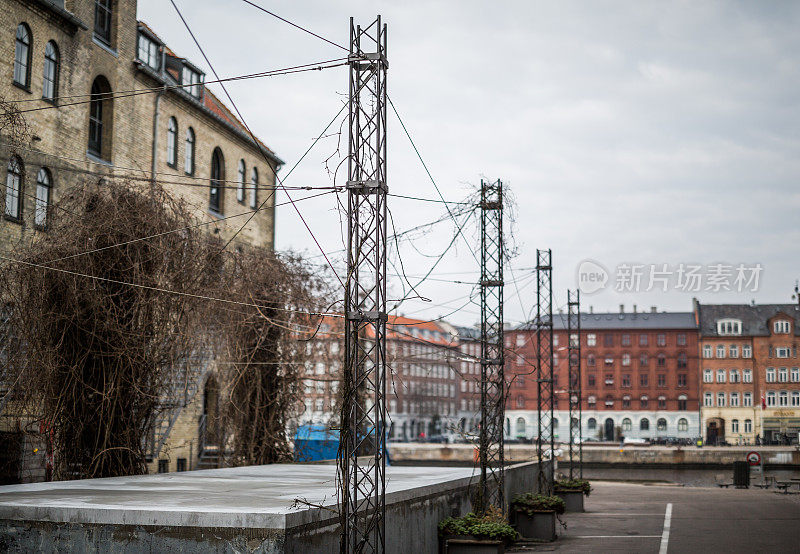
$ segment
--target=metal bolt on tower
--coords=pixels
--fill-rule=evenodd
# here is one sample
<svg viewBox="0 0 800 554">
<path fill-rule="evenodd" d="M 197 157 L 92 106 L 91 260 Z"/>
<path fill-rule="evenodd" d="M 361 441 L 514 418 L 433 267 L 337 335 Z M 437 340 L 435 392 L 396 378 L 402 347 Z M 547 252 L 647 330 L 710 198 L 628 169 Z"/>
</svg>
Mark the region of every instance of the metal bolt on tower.
<svg viewBox="0 0 800 554">
<path fill-rule="evenodd" d="M 544 494 L 552 494 L 554 481 L 553 455 L 554 449 L 553 419 L 555 398 L 553 384 L 553 330 L 552 307 L 552 276 L 551 249 L 546 250 L 537 250 L 537 312 L 536 321 L 537 355 L 537 401 L 538 431 L 537 448 L 539 493 Z M 546 470 L 543 465 L 546 449 L 549 449 L 549 458 L 551 462 Z"/>
<path fill-rule="evenodd" d="M 499 179 L 491 183 L 481 180 L 481 279 L 480 283 L 481 313 L 481 420 L 479 440 L 480 474 L 480 486 L 479 511 L 484 511 L 491 505 L 505 511 L 504 484 L 504 442 L 503 437 L 505 402 L 503 317 L 503 206 L 502 183 Z"/>
<path fill-rule="evenodd" d="M 570 431 L 569 444 L 570 480 L 576 476 L 582 478 L 582 392 L 581 359 L 580 290 L 568 291 L 568 313 L 567 317 L 568 337 L 568 362 L 569 378 L 568 382 Z M 574 468 L 577 462 L 578 469 Z"/>
<path fill-rule="evenodd" d="M 388 65 L 386 54 L 386 28 L 379 17 L 367 27 L 356 26 L 350 19 L 350 53 L 348 179 L 348 256 L 345 289 L 345 356 L 339 453 L 337 458 L 340 502 L 341 537 L 340 548 L 342 553 L 385 552 L 385 514 L 386 344 L 386 269 L 387 205 L 386 142 L 387 102 L 386 77 Z"/>
</svg>

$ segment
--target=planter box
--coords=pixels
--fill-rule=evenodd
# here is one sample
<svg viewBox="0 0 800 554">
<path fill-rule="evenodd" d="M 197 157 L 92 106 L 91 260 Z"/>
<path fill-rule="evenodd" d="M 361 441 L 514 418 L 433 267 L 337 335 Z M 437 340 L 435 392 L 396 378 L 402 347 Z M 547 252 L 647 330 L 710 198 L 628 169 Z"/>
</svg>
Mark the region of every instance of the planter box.
<svg viewBox="0 0 800 554">
<path fill-rule="evenodd" d="M 564 499 L 566 506 L 566 512 L 584 512 L 584 494 L 583 490 L 577 489 L 570 490 L 568 489 L 563 489 L 559 490 L 557 489 L 554 494 Z"/>
<path fill-rule="evenodd" d="M 475 539 L 473 538 L 446 538 L 444 544 L 444 554 L 504 554 L 505 550 L 503 542 L 499 541 Z"/>
<path fill-rule="evenodd" d="M 533 517 L 528 516 L 526 513 L 518 511 L 516 514 L 517 530 L 524 538 L 531 539 L 536 539 L 548 541 L 554 541 L 556 538 L 556 515 L 554 511 L 550 511 L 534 512 Z"/>
</svg>

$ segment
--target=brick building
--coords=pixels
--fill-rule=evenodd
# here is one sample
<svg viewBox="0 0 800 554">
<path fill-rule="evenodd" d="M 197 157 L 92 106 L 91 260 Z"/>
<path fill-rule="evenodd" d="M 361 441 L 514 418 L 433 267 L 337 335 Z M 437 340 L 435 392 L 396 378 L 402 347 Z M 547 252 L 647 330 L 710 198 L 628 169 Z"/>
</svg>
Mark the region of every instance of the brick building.
<svg viewBox="0 0 800 554">
<path fill-rule="evenodd" d="M 637 312 L 634 305 L 634 312 L 604 313 L 581 313 L 581 334 L 583 434 L 585 438 L 604 440 L 618 440 L 620 436 L 639 438 L 672 437 L 691 438 L 699 435 L 697 326 L 692 312 Z M 531 438 L 537 435 L 536 384 L 534 371 L 536 359 L 535 333 L 528 325 L 506 331 L 506 346 L 509 350 L 506 360 L 506 371 L 510 384 L 506 408 L 506 435 L 514 438 Z M 561 441 L 567 440 L 569 431 L 567 387 L 568 379 L 566 314 L 555 314 L 553 335 L 555 408 L 554 435 Z"/>
<path fill-rule="evenodd" d="M 776 443 L 796 441 L 800 430 L 800 363 L 797 356 L 799 312 L 796 304 L 725 304 L 721 305 L 703 304 L 696 301 L 694 308 L 699 324 L 699 346 L 701 350 L 701 371 L 702 425 L 704 439 L 709 443 L 726 442 L 735 444 Z"/>
<path fill-rule="evenodd" d="M 251 215 L 255 207 L 261 207 L 236 237 L 234 246 L 260 245 L 271 249 L 274 244 L 274 177 L 283 162 L 261 141 L 253 138 L 231 111 L 204 85 L 204 75 L 194 64 L 172 51 L 149 26 L 138 20 L 136 0 L 0 0 L 0 99 L 18 107 L 30 127 L 31 141 L 13 145 L 4 137 L 0 142 L 0 156 L 5 174 L 1 194 L 0 249 L 7 251 L 46 230 L 51 204 L 79 183 L 118 179 L 142 184 L 157 179 L 175 196 L 184 199 L 207 229 L 225 240 L 233 236 L 246 219 L 235 214 Z M 187 470 L 212 461 L 204 460 L 203 422 L 212 420 L 220 385 L 215 380 L 213 363 L 203 356 L 193 362 L 196 378 L 158 422 L 151 444 L 152 471 Z M 40 478 L 41 459 L 30 461 L 32 479 Z M 4 416 L 3 428 L 19 429 L 19 424 Z"/>
</svg>

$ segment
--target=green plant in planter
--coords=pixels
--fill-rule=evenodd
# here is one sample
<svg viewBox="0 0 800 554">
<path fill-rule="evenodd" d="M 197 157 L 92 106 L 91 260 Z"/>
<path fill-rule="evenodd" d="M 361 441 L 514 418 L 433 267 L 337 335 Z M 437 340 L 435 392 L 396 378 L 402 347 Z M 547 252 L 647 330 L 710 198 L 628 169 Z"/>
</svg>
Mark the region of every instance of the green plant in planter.
<svg viewBox="0 0 800 554">
<path fill-rule="evenodd" d="M 515 541 L 517 537 L 516 531 L 507 523 L 503 519 L 499 519 L 491 513 L 484 516 L 480 516 L 469 512 L 466 516 L 454 518 L 449 517 L 440 522 L 438 526 L 440 535 L 444 536 L 449 535 L 470 535 L 480 539 L 486 539 L 502 541 L 507 543 Z"/>
<path fill-rule="evenodd" d="M 589 496 L 592 489 L 589 481 L 581 479 L 562 479 L 555 482 L 555 490 L 582 490 L 585 496 Z"/>
<path fill-rule="evenodd" d="M 542 511 L 553 511 L 558 514 L 564 514 L 566 507 L 565 501 L 561 498 L 557 496 L 547 496 L 539 494 L 527 493 L 515 497 L 511 503 L 511 507 L 522 512 L 531 517 L 535 512 Z"/>
</svg>

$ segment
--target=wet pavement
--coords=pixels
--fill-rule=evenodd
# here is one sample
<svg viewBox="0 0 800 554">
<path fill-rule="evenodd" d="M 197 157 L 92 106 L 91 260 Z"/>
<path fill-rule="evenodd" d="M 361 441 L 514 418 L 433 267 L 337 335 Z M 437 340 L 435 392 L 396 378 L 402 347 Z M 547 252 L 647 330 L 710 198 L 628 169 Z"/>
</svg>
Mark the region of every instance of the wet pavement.
<svg viewBox="0 0 800 554">
<path fill-rule="evenodd" d="M 772 490 L 707 487 L 687 487 L 671 485 L 593 482 L 594 491 L 585 501 L 586 513 L 567 513 L 561 517 L 567 528 L 560 527 L 558 540 L 552 543 L 517 545 L 507 552 L 545 552 L 550 551 L 582 553 L 592 552 L 671 553 L 800 553 L 800 494 L 783 494 Z"/>
</svg>

